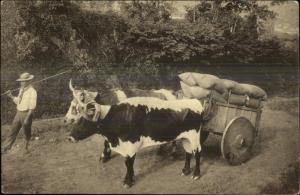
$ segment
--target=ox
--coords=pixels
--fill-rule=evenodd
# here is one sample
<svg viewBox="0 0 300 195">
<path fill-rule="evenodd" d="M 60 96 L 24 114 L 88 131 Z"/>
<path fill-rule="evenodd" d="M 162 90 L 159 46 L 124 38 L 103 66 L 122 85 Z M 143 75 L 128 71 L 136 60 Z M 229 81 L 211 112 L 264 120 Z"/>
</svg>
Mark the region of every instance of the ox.
<svg viewBox="0 0 300 195">
<path fill-rule="evenodd" d="M 168 101 L 150 97 L 134 97 L 127 99 L 116 105 L 104 105 L 93 102 L 84 104 L 78 100 L 83 111 L 82 116 L 78 123 L 73 126 L 70 135 L 69 140 L 73 142 L 84 139 L 94 134 L 100 134 L 107 139 L 112 150 L 120 154 L 125 157 L 125 163 L 127 170 L 123 183 L 125 188 L 131 187 L 134 183 L 134 170 L 133 166 L 136 154 L 140 150 L 146 147 L 163 144 L 175 140 L 182 139 L 183 148 L 186 152 L 186 158 L 184 167 L 182 170 L 182 175 L 187 175 L 191 172 L 190 163 L 192 152 L 195 156 L 196 163 L 192 178 L 196 180 L 200 178 L 200 153 L 201 149 L 200 138 L 200 127 L 203 121 L 202 118 L 203 108 L 201 102 L 196 99 L 188 99 Z"/>
<path fill-rule="evenodd" d="M 155 90 L 127 89 L 123 91 L 116 89 L 110 90 L 103 94 L 99 94 L 98 92 L 93 92 L 86 90 L 80 89 L 82 90 L 77 90 L 73 88 L 71 80 L 69 81 L 69 87 L 72 92 L 74 96 L 78 97 L 81 102 L 86 103 L 93 101 L 99 104 L 114 105 L 124 100 L 128 97 L 156 97 L 160 99 L 167 100 L 175 100 L 176 96 L 173 95 L 173 91 L 164 89 Z M 81 111 L 77 100 L 73 99 L 64 120 L 65 124 L 72 124 L 77 123 L 80 117 L 81 117 L 80 113 Z M 106 139 L 104 142 L 104 149 L 101 154 L 100 159 L 103 163 L 107 162 L 110 159 L 111 151 L 108 143 Z M 173 157 L 176 153 L 176 144 L 175 140 L 172 144 L 172 151 Z M 163 150 L 163 146 L 159 150 L 159 154 Z"/>
</svg>

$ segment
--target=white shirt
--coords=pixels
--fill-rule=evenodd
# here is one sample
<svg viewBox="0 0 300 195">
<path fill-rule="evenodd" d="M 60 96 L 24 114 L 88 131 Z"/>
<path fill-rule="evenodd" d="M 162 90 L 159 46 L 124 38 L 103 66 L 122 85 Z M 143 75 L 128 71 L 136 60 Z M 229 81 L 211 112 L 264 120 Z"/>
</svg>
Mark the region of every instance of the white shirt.
<svg viewBox="0 0 300 195">
<path fill-rule="evenodd" d="M 37 93 L 35 89 L 30 85 L 31 86 L 25 87 L 27 88 L 22 88 L 20 89 L 18 97 L 14 97 L 13 100 L 14 102 L 17 106 L 17 110 L 20 111 L 24 111 L 31 110 L 35 109 L 37 100 Z M 22 99 L 21 97 L 20 97 L 22 93 L 23 93 Z M 24 93 L 23 91 L 24 89 Z"/>
</svg>

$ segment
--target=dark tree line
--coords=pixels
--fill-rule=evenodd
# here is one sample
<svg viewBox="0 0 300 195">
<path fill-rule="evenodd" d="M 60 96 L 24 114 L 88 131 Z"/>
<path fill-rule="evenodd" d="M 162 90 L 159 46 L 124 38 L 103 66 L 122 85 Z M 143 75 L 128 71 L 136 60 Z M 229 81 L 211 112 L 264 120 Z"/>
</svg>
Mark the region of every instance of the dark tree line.
<svg viewBox="0 0 300 195">
<path fill-rule="evenodd" d="M 17 51 L 18 61 L 24 63 L 33 63 L 42 61 L 51 55 L 53 60 L 58 59 L 66 61 L 72 66 L 96 67 L 105 64 L 110 64 L 114 66 L 131 66 L 138 63 L 156 63 L 160 64 L 174 62 L 186 62 L 195 57 L 202 57 L 214 59 L 232 58 L 238 62 L 254 62 L 258 56 L 267 56 L 275 52 L 281 56 L 279 43 L 274 40 L 261 38 L 265 30 L 264 22 L 276 17 L 275 13 L 271 11 L 267 5 L 261 5 L 256 1 L 230 0 L 200 1 L 195 7 L 187 8 L 185 20 L 171 20 L 171 12 L 175 9 L 170 2 L 160 1 L 142 1 L 120 2 L 121 11 L 117 13 L 112 11 L 104 13 L 98 12 L 92 12 L 80 9 L 80 3 L 75 4 L 68 0 L 44 1 L 15 1 L 17 14 L 19 19 L 15 36 Z"/>
</svg>

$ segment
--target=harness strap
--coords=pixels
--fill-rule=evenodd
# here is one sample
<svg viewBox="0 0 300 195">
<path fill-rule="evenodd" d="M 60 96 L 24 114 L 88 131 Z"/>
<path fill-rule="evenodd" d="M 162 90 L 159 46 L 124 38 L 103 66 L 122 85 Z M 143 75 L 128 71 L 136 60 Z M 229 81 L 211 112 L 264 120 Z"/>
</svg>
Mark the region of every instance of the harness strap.
<svg viewBox="0 0 300 195">
<path fill-rule="evenodd" d="M 95 114 L 93 118 L 93 121 L 96 122 L 97 122 L 100 117 L 101 113 L 101 110 L 100 105 L 96 104 L 95 105 Z"/>
</svg>

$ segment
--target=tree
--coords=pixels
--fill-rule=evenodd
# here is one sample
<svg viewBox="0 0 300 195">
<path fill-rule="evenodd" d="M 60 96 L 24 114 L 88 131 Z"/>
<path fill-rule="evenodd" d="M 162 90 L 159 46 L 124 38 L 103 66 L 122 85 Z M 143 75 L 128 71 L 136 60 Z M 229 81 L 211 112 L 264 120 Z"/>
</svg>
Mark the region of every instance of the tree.
<svg viewBox="0 0 300 195">
<path fill-rule="evenodd" d="M 150 22 L 154 23 L 161 22 L 165 22 L 170 21 L 171 11 L 172 13 L 173 8 L 170 2 L 167 2 L 159 0 L 146 0 L 148 1 L 132 0 L 134 1 L 126 2 L 120 2 L 121 6 L 121 13 L 122 11 L 124 17 L 129 20 L 133 23 L 137 22 L 139 23 Z"/>
<path fill-rule="evenodd" d="M 16 34 L 17 52 L 18 61 L 24 64 L 41 64 L 42 61 L 43 66 L 47 64 L 51 66 L 53 65 L 57 68 L 63 64 L 57 62 L 65 61 L 76 66 L 88 65 L 88 56 L 86 51 L 80 48 L 80 44 L 82 40 L 78 36 L 76 31 L 72 26 L 70 18 L 72 18 L 74 13 L 78 13 L 79 8 L 67 0 L 45 1 L 36 1 L 28 0 L 26 1 L 17 1 L 15 2 L 17 9 L 17 14 L 21 20 Z M 49 56 L 53 56 L 50 59 Z"/>
<path fill-rule="evenodd" d="M 17 47 L 14 40 L 14 36 L 17 32 L 18 20 L 16 13 L 15 5 L 13 1 L 1 1 L 1 66 L 4 70 L 7 67 L 14 65 L 16 62 L 15 54 L 16 48 Z M 1 73 L 3 72 L 2 70 Z"/>
<path fill-rule="evenodd" d="M 193 15 L 195 11 L 195 22 L 200 23 L 208 23 L 224 30 L 228 34 L 234 34 L 239 31 L 250 32 L 254 37 L 258 38 L 259 30 L 263 28 L 263 22 L 270 18 L 275 18 L 275 13 L 269 10 L 267 5 L 259 5 L 259 2 L 255 1 L 235 0 L 217 0 L 213 1 L 203 1 L 195 6 L 195 8 L 187 8 L 186 18 L 189 22 L 193 22 Z"/>
<path fill-rule="evenodd" d="M 174 23 L 162 25 L 160 24 L 145 24 L 129 32 L 130 34 L 124 42 L 127 45 L 135 49 L 136 58 L 141 58 L 140 61 L 150 61 L 154 63 L 167 62 L 173 61 L 174 62 L 185 61 L 189 60 L 193 56 L 209 56 L 218 55 L 219 51 L 222 46 L 219 42 L 222 38 L 222 32 L 210 26 L 188 24 L 179 22 L 174 22 Z"/>
</svg>

